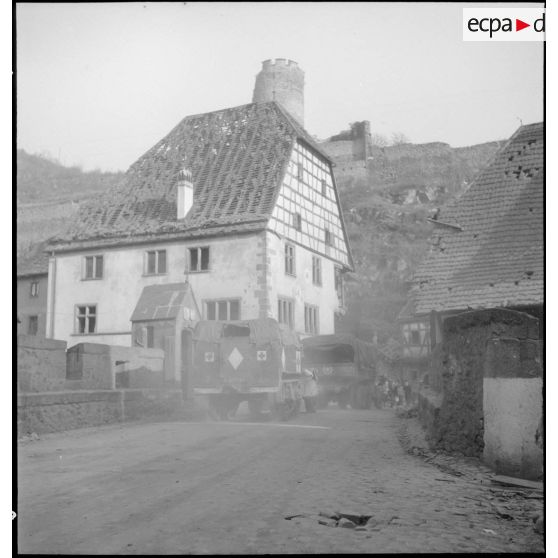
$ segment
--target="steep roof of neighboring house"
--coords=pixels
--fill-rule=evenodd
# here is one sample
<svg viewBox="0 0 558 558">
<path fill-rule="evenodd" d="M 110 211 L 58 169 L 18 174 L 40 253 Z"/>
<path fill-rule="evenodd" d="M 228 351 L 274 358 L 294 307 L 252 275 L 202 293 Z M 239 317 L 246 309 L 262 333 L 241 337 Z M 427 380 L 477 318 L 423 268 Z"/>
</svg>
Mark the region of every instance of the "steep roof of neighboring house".
<svg viewBox="0 0 558 558">
<path fill-rule="evenodd" d="M 46 241 L 33 246 L 31 250 L 26 255 L 24 258 L 17 262 L 17 277 L 22 277 L 36 275 L 48 275 L 48 270 L 49 254 L 44 252 Z"/>
<path fill-rule="evenodd" d="M 466 192 L 452 204 L 440 212 L 434 232 L 432 251 L 419 267 L 414 279 L 417 313 L 468 309 L 537 305 L 543 303 L 544 275 L 543 230 L 544 206 L 544 129 L 542 123 L 521 126 L 485 169 L 478 176 Z"/>
<path fill-rule="evenodd" d="M 166 136 L 132 165 L 118 185 L 82 209 L 68 230 L 52 242 L 53 249 L 65 249 L 121 243 L 144 242 L 150 240 L 210 236 L 263 230 L 272 212 L 294 143 L 300 139 L 331 162 L 329 158 L 302 127 L 276 102 L 245 105 L 218 111 L 186 117 Z M 182 169 L 191 169 L 194 188 L 194 205 L 184 220 L 176 220 L 176 186 L 178 174 Z"/>
</svg>

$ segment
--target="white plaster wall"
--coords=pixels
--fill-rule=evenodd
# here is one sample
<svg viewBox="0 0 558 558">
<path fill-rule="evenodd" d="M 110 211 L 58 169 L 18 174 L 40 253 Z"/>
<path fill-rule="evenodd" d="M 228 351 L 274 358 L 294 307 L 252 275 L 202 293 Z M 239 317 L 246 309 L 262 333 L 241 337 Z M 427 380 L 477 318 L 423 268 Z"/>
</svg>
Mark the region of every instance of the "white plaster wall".
<svg viewBox="0 0 558 558">
<path fill-rule="evenodd" d="M 483 389 L 484 433 L 484 451 L 483 458 L 486 463 L 500 473 L 528 478 L 537 478 L 542 471 L 543 457 L 542 450 L 535 444 L 535 436 L 542 413 L 542 378 L 485 378 Z"/>
<path fill-rule="evenodd" d="M 285 274 L 284 251 L 285 240 L 281 239 L 276 235 L 268 232 L 267 237 L 268 256 L 270 260 L 271 283 L 270 298 L 272 317 L 278 319 L 278 297 L 287 297 L 295 300 L 295 330 L 302 335 L 305 336 L 304 309 L 304 303 L 319 306 L 319 334 L 334 334 L 334 315 L 339 306 L 339 302 L 335 288 L 335 279 L 334 262 L 299 245 L 295 245 L 296 271 L 296 277 Z M 312 258 L 316 254 L 322 259 L 322 286 L 317 286 L 312 283 Z"/>
<path fill-rule="evenodd" d="M 181 282 L 185 281 L 186 253 L 187 248 L 197 246 L 210 246 L 210 272 L 190 273 L 189 279 L 201 313 L 203 299 L 228 298 L 241 298 L 241 319 L 258 318 L 259 302 L 257 295 L 257 237 L 253 235 L 185 242 L 154 243 L 146 245 L 88 251 L 87 255 L 104 254 L 104 278 L 99 280 L 82 280 L 82 262 L 85 252 L 70 254 L 60 254 L 56 256 L 56 280 L 54 286 L 54 330 L 49 337 L 67 341 L 69 346 L 82 342 L 104 343 L 131 346 L 131 325 L 130 318 L 143 288 L 148 285 Z M 75 307 L 79 304 L 97 304 L 97 335 L 75 335 Z M 167 274 L 144 277 L 144 252 L 155 249 L 167 249 Z"/>
</svg>

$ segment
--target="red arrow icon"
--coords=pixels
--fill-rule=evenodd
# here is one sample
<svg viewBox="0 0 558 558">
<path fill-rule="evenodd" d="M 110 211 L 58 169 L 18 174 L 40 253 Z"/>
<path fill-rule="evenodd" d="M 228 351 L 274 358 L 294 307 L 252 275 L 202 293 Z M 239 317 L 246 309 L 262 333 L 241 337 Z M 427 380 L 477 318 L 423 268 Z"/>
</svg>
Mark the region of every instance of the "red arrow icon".
<svg viewBox="0 0 558 558">
<path fill-rule="evenodd" d="M 527 23 L 521 20 L 516 18 L 516 31 L 519 31 L 524 29 L 531 26 Z"/>
</svg>

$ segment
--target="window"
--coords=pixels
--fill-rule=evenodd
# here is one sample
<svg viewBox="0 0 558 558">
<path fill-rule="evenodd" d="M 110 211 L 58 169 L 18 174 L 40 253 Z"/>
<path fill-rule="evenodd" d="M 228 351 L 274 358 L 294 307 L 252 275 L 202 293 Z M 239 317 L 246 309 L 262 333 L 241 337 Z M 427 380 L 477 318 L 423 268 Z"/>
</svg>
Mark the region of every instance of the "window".
<svg viewBox="0 0 558 558">
<path fill-rule="evenodd" d="M 146 326 L 145 331 L 146 329 L 146 347 L 149 348 L 154 348 L 154 326 Z"/>
<path fill-rule="evenodd" d="M 30 285 L 30 296 L 33 297 L 38 297 L 39 291 L 39 282 L 35 281 L 32 281 Z"/>
<path fill-rule="evenodd" d="M 411 332 L 411 340 L 410 340 L 412 345 L 420 345 L 420 334 L 418 330 L 414 329 L 412 329 Z"/>
<path fill-rule="evenodd" d="M 300 163 L 297 163 L 297 176 L 298 180 L 303 181 L 304 171 L 302 162 L 298 162 Z"/>
<path fill-rule="evenodd" d="M 84 279 L 102 279 L 103 275 L 103 256 L 102 255 L 98 256 L 85 256 L 85 262 Z"/>
<path fill-rule="evenodd" d="M 302 218 L 300 213 L 294 213 L 293 216 L 293 225 L 296 230 L 301 231 L 302 229 Z"/>
<path fill-rule="evenodd" d="M 332 238 L 331 233 L 328 228 L 326 228 L 324 229 L 325 235 L 325 242 L 326 246 L 332 246 Z"/>
<path fill-rule="evenodd" d="M 340 304 L 342 305 L 344 301 L 344 290 L 343 281 L 342 268 L 339 266 L 334 266 L 334 272 L 335 288 Z"/>
<path fill-rule="evenodd" d="M 76 307 L 76 333 L 82 334 L 95 333 L 96 331 L 96 323 L 97 309 L 96 305 L 80 305 Z"/>
<path fill-rule="evenodd" d="M 296 272 L 295 265 L 295 249 L 294 245 L 289 244 L 285 244 L 285 273 L 289 275 L 295 276 Z"/>
<path fill-rule="evenodd" d="M 284 324 L 288 326 L 292 329 L 294 329 L 294 300 L 278 297 L 278 322 Z"/>
<path fill-rule="evenodd" d="M 327 196 L 327 183 L 325 179 L 322 179 L 321 182 L 321 192 L 323 196 Z"/>
<path fill-rule="evenodd" d="M 149 275 L 160 274 L 165 274 L 167 270 L 166 269 L 166 255 L 167 257 L 166 250 L 156 250 L 152 251 L 147 251 L 145 261 L 145 274 Z"/>
<path fill-rule="evenodd" d="M 319 257 L 313 256 L 312 259 L 312 281 L 314 285 L 322 286 L 322 275 L 321 260 Z"/>
<path fill-rule="evenodd" d="M 199 247 L 195 248 L 189 248 L 189 272 L 198 272 L 209 271 L 209 247 Z"/>
<path fill-rule="evenodd" d="M 28 332 L 27 330 L 28 335 L 37 335 L 38 329 L 38 316 L 34 315 L 28 317 Z"/>
<path fill-rule="evenodd" d="M 317 335 L 319 332 L 319 316 L 318 307 L 313 305 L 305 304 L 305 332 L 310 334 Z"/>
<path fill-rule="evenodd" d="M 240 320 L 240 299 L 226 299 L 224 300 L 213 300 L 204 302 L 204 318 L 207 320 Z"/>
</svg>

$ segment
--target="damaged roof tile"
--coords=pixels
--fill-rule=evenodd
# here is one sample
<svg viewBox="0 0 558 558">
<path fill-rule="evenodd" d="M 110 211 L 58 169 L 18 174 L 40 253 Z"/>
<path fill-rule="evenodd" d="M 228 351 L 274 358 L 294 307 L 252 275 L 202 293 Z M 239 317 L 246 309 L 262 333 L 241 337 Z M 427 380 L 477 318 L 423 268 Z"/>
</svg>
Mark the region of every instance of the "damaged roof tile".
<svg viewBox="0 0 558 558">
<path fill-rule="evenodd" d="M 544 292 L 544 128 L 542 122 L 520 127 L 495 157 L 491 164 L 481 172 L 466 192 L 452 204 L 441 211 L 438 218 L 441 222 L 461 225 L 462 231 L 439 227 L 433 233 L 445 248 L 442 252 L 434 246 L 415 274 L 413 292 L 416 297 L 416 314 L 425 314 L 432 310 L 443 311 L 477 308 L 524 306 L 542 304 Z"/>
<path fill-rule="evenodd" d="M 294 143 L 301 139 L 330 161 L 305 130 L 276 102 L 252 104 L 186 117 L 165 137 L 133 164 L 117 186 L 84 206 L 66 232 L 51 240 L 50 248 L 55 250 L 120 243 L 129 243 L 158 239 L 198 237 L 264 229 L 271 214 Z M 186 168 L 191 171 L 194 188 L 194 204 L 185 219 L 176 220 L 177 180 L 180 172 Z"/>
</svg>

